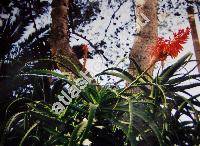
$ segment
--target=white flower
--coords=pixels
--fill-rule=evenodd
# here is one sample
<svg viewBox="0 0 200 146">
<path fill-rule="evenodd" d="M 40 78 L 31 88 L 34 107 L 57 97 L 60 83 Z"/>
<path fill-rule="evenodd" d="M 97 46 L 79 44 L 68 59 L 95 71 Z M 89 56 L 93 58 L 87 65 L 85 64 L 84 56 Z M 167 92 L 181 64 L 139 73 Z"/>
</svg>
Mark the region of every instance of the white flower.
<svg viewBox="0 0 200 146">
<path fill-rule="evenodd" d="M 82 120 L 85 122 L 89 121 L 85 118 Z"/>
<path fill-rule="evenodd" d="M 95 126 L 96 128 L 103 129 L 105 127 L 103 126 Z"/>
<path fill-rule="evenodd" d="M 0 20 L 0 28 L 3 24 L 3 23 L 1 19 Z"/>
<path fill-rule="evenodd" d="M 92 143 L 89 139 L 85 139 L 82 144 L 84 146 L 91 146 L 91 142 Z"/>
</svg>

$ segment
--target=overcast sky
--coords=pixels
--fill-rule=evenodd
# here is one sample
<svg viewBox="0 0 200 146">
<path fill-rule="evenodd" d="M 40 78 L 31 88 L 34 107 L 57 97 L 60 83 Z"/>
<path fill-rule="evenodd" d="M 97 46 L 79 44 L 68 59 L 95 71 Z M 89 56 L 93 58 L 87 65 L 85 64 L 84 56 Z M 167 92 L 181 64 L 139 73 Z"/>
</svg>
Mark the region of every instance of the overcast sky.
<svg viewBox="0 0 200 146">
<path fill-rule="evenodd" d="M 129 15 L 134 13 L 130 7 L 132 6 L 132 0 L 127 0 L 120 8 L 115 15 L 115 19 L 112 20 L 108 29 L 107 33 L 105 33 L 105 29 L 109 26 L 110 19 L 114 12 L 118 9 L 118 5 L 113 5 L 113 8 L 109 9 L 106 1 L 101 2 L 101 12 L 98 16 L 97 19 L 88 24 L 84 28 L 80 27 L 77 32 L 85 36 L 94 44 L 103 40 L 104 40 L 109 48 L 98 48 L 104 50 L 104 54 L 111 62 L 107 67 L 116 67 L 117 64 L 118 67 L 126 69 L 129 63 L 128 56 L 131 48 L 133 44 L 134 38 L 135 28 L 136 24 L 135 24 L 133 16 Z M 166 38 L 172 37 L 173 33 L 179 30 L 190 26 L 187 17 L 185 0 L 171 0 L 173 6 L 169 9 L 169 0 L 163 0 L 159 2 L 158 18 L 159 22 L 159 29 L 158 27 L 159 36 L 162 36 Z M 103 57 L 98 54 L 94 56 L 94 59 L 89 59 L 87 63 L 87 69 L 93 76 L 107 68 L 106 64 L 108 63 Z M 182 56 L 188 52 L 192 52 L 194 54 L 194 51 L 191 34 L 189 39 L 185 45 L 183 50 L 180 54 L 176 59 L 172 59 L 168 57 L 164 67 L 169 66 Z M 51 11 L 51 7 L 50 6 L 47 14 L 43 15 L 39 18 L 36 21 L 37 28 L 43 27 L 47 24 L 51 24 L 51 19 L 50 15 Z M 87 44 L 89 43 L 85 40 L 80 38 L 77 41 L 77 36 L 72 35 L 71 40 L 71 46 L 84 43 Z M 18 43 L 28 37 L 27 36 L 35 31 L 32 23 L 27 29 L 22 38 Z M 198 33 L 200 39 L 200 22 L 196 13 L 195 15 L 196 22 Z M 115 32 L 120 26 L 125 28 L 117 34 L 118 39 L 113 38 Z M 14 20 L 16 15 L 19 11 L 17 8 L 13 8 L 13 14 L 12 19 Z M 188 70 L 192 68 L 197 64 L 194 62 L 187 66 Z M 153 74 L 155 75 L 160 66 L 159 62 Z M 0 16 L 5 18 L 10 16 L 4 14 L 0 14 Z M 196 93 L 198 89 L 192 89 L 191 91 Z M 179 13 L 181 16 L 175 16 L 174 13 Z M 82 29 L 86 30 L 83 33 L 78 31 Z M 196 68 L 193 73 L 199 73 Z M 90 52 L 95 50 L 90 47 Z M 107 78 L 105 78 L 104 82 L 107 82 Z M 197 8 L 195 7 L 195 12 L 197 12 Z M 195 54 L 192 58 L 195 59 Z M 160 7 L 164 5 L 166 7 Z M 104 17 L 104 19 L 100 18 Z M 1 26 L 1 19 L 0 24 Z M 119 64 L 117 63 L 122 62 Z"/>
</svg>

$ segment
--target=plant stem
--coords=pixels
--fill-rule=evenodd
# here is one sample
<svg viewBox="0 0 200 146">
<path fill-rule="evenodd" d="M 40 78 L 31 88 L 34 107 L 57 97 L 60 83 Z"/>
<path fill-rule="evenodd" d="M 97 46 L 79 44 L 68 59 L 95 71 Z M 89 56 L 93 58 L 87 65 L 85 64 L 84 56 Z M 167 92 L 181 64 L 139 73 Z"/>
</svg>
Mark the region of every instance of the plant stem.
<svg viewBox="0 0 200 146">
<path fill-rule="evenodd" d="M 97 110 L 97 105 L 91 104 L 90 105 L 90 109 L 88 117 L 87 125 L 85 130 L 80 140 L 80 146 L 81 146 L 83 142 L 87 137 L 90 129 L 92 125 L 93 120 L 95 116 L 96 108 Z"/>
<path fill-rule="evenodd" d="M 128 89 L 142 77 L 154 64 L 153 63 L 146 69 L 144 70 L 146 71 L 144 71 L 132 82 L 124 89 L 119 93 L 119 95 L 123 93 Z"/>
<path fill-rule="evenodd" d="M 136 138 L 136 134 L 134 133 L 134 129 L 133 122 L 134 124 L 133 117 L 134 117 L 133 112 L 133 104 L 131 98 L 128 99 L 129 105 L 129 116 L 130 118 L 129 123 L 128 136 L 131 146 L 136 146 L 137 145 Z"/>
</svg>

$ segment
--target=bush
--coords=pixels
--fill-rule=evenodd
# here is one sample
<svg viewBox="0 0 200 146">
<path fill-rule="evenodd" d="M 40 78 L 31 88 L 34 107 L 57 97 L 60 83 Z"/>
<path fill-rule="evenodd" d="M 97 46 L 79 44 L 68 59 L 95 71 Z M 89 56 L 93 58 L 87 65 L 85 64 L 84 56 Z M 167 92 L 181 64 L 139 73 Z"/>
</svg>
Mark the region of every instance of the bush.
<svg viewBox="0 0 200 146">
<path fill-rule="evenodd" d="M 60 74 L 54 71 L 46 70 L 27 70 L 26 75 L 43 76 L 54 77 L 51 81 L 51 88 L 48 89 L 52 99 L 47 102 L 44 100 L 40 100 L 23 97 L 19 97 L 11 101 L 7 107 L 5 120 L 1 123 L 2 127 L 1 144 L 6 146 L 13 145 L 27 145 L 32 146 L 37 145 L 50 146 L 57 145 L 76 146 L 81 145 L 85 139 L 89 139 L 94 146 L 102 145 L 117 146 L 129 145 L 133 146 L 138 145 L 195 145 L 199 144 L 199 111 L 200 103 L 198 100 L 199 95 L 191 95 L 186 90 L 196 87 L 200 85 L 199 80 L 200 74 L 190 75 L 190 70 L 189 73 L 177 75 L 178 70 L 182 69 L 190 60 L 192 54 L 188 53 L 175 63 L 164 70 L 154 78 L 143 72 L 138 67 L 138 76 L 132 76 L 126 71 L 119 68 L 110 68 L 95 76 L 98 77 L 104 75 L 111 75 L 119 78 L 129 84 L 123 88 L 117 86 L 101 86 L 95 83 L 90 84 L 81 92 L 79 97 L 72 100 L 72 101 L 61 114 L 55 114 L 51 108 L 54 102 L 58 101 L 57 96 L 66 84 L 75 85 L 75 79 L 67 75 Z M 198 82 L 186 84 L 180 84 L 192 79 Z M 180 118 L 184 115 L 190 118 L 181 121 Z M 21 110 L 12 110 L 17 108 Z M 185 93 L 185 97 L 184 95 L 179 93 Z"/>
</svg>

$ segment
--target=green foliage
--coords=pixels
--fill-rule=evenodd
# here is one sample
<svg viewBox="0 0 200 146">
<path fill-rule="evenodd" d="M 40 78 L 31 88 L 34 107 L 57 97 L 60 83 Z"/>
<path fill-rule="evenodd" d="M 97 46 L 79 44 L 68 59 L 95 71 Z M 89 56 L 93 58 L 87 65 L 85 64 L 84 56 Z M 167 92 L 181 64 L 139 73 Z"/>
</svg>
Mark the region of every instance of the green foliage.
<svg viewBox="0 0 200 146">
<path fill-rule="evenodd" d="M 199 110 L 200 104 L 197 99 L 200 95 L 190 95 L 187 89 L 199 86 L 199 79 L 200 75 L 191 75 L 188 73 L 177 76 L 176 73 L 186 65 L 190 61 L 191 55 L 190 53 L 183 57 L 174 64 L 165 69 L 162 73 L 154 78 L 150 77 L 138 69 L 138 76 L 132 77 L 128 72 L 118 68 L 111 68 L 104 71 L 96 76 L 97 77 L 104 75 L 111 75 L 119 78 L 130 85 L 127 87 L 117 87 L 101 86 L 96 83 L 90 84 L 81 92 L 79 97 L 72 100 L 69 106 L 59 115 L 55 114 L 51 109 L 52 103 L 58 101 L 57 96 L 60 92 L 65 84 L 75 85 L 75 79 L 70 77 L 70 75 L 65 75 L 49 70 L 31 70 L 27 72 L 30 75 L 54 77 L 56 81 L 52 82 L 52 86 L 50 93 L 54 93 L 50 102 L 46 102 L 42 100 L 34 100 L 21 97 L 15 100 L 11 101 L 7 107 L 6 118 L 4 125 L 3 133 L 1 136 L 1 144 L 10 144 L 12 140 L 16 140 L 15 145 L 36 145 L 51 146 L 55 145 L 72 146 L 81 146 L 85 139 L 89 139 L 94 144 L 100 136 L 93 133 L 99 130 L 104 134 L 102 145 L 107 141 L 106 136 L 110 137 L 110 141 L 115 141 L 111 145 L 127 145 L 135 146 L 144 143 L 148 144 L 153 142 L 153 145 L 197 145 L 199 142 Z M 179 83 L 188 81 L 193 78 L 198 81 L 187 85 Z M 12 111 L 12 106 L 19 106 L 20 111 Z M 58 81 L 62 81 L 60 88 L 56 88 Z M 189 117 L 182 121 L 180 120 L 183 115 Z M 103 129 L 97 129 L 100 125 Z M 180 92 L 188 94 L 184 95 Z"/>
</svg>

